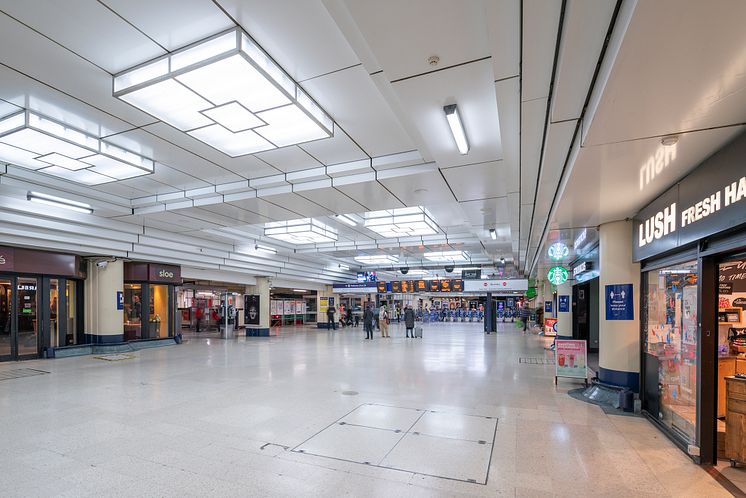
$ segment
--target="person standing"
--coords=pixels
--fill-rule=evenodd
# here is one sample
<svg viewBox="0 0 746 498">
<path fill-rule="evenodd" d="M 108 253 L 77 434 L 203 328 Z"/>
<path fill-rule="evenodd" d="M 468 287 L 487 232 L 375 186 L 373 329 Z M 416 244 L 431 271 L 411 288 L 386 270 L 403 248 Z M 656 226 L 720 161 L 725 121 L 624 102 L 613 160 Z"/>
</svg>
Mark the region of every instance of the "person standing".
<svg viewBox="0 0 746 498">
<path fill-rule="evenodd" d="M 381 336 L 387 338 L 389 337 L 388 328 L 389 330 L 389 317 L 386 305 L 382 305 L 380 309 L 379 316 L 379 321 L 381 333 Z"/>
<path fill-rule="evenodd" d="M 519 313 L 519 317 L 523 322 L 523 330 L 524 334 L 527 331 L 529 318 L 530 316 L 530 312 L 527 305 L 525 305 L 520 309 Z"/>
<path fill-rule="evenodd" d="M 366 339 L 373 340 L 373 329 L 374 315 L 371 307 L 369 305 L 365 311 L 363 317 L 364 327 L 366 334 Z"/>
<path fill-rule="evenodd" d="M 330 330 L 336 330 L 335 313 L 336 311 L 333 305 L 328 307 L 327 312 L 327 329 Z"/>
<path fill-rule="evenodd" d="M 409 338 L 410 330 L 412 338 L 414 338 L 415 316 L 414 310 L 409 306 L 407 306 L 404 313 L 404 317 L 406 332 L 406 337 Z"/>
</svg>

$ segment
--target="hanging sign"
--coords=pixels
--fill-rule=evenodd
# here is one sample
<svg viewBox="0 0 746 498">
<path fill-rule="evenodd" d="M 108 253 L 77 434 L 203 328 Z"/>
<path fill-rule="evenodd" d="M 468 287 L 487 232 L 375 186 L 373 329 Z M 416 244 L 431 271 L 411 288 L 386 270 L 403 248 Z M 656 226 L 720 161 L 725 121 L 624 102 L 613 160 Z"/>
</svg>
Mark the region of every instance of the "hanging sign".
<svg viewBox="0 0 746 498">
<path fill-rule="evenodd" d="M 634 320 L 633 292 L 633 284 L 614 284 L 605 286 L 606 320 Z"/>
<path fill-rule="evenodd" d="M 567 257 L 569 253 L 569 249 L 566 244 L 560 242 L 556 242 L 549 246 L 548 250 L 548 254 L 549 258 L 555 261 L 559 261 Z"/>
<path fill-rule="evenodd" d="M 555 266 L 550 269 L 548 273 L 548 278 L 549 282 L 555 285 L 559 285 L 566 282 L 568 278 L 568 271 L 564 268 L 560 266 Z"/>
</svg>

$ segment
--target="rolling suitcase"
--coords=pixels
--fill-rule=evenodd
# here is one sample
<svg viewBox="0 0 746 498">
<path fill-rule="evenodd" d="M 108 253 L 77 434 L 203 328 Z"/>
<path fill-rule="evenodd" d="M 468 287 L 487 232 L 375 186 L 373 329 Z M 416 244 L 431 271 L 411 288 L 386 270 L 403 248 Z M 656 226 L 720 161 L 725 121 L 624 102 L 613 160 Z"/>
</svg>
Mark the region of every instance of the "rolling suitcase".
<svg viewBox="0 0 746 498">
<path fill-rule="evenodd" d="M 422 338 L 423 331 L 422 327 L 415 327 L 414 330 L 414 334 L 416 338 Z"/>
</svg>

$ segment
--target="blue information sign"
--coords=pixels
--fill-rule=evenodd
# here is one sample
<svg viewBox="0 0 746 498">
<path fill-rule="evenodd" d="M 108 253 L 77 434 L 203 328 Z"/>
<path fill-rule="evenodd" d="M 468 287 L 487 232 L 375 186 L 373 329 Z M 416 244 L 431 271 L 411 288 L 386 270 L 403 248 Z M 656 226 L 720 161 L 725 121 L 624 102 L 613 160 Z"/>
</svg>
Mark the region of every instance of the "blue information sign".
<svg viewBox="0 0 746 498">
<path fill-rule="evenodd" d="M 124 301 L 123 292 L 121 291 L 117 291 L 117 310 L 123 310 L 124 308 Z"/>
<path fill-rule="evenodd" d="M 570 295 L 559 295 L 558 298 L 558 311 L 562 313 L 566 313 L 570 311 L 569 296 Z"/>
<path fill-rule="evenodd" d="M 545 313 L 551 313 L 552 311 L 552 301 L 545 301 L 544 305 L 544 309 Z"/>
<path fill-rule="evenodd" d="M 605 286 L 606 320 L 634 320 L 633 290 L 633 284 L 615 284 Z"/>
</svg>

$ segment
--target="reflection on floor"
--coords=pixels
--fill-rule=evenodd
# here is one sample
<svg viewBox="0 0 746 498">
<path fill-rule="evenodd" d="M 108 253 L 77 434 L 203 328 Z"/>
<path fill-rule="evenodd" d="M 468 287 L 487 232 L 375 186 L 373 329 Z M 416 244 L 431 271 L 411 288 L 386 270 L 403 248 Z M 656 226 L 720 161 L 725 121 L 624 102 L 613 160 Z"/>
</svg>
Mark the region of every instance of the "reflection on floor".
<svg viewBox="0 0 746 498">
<path fill-rule="evenodd" d="M 127 361 L 110 362 L 82 357 L 24 362 L 23 367 L 43 369 L 51 374 L 5 381 L 0 389 L 2 496 L 408 496 L 707 496 L 731 495 L 643 418 L 605 415 L 599 407 L 572 399 L 565 393 L 579 385 L 567 379 L 553 386 L 554 365 L 518 363 L 520 357 L 542 357 L 551 339 L 523 334 L 507 323 L 497 334 L 483 335 L 481 324 L 426 324 L 423 339 L 405 339 L 403 326 L 391 325 L 391 338 L 364 342 L 361 328 L 330 332 L 309 327 L 283 331 L 282 336 L 232 339 L 194 338 L 179 346 L 138 351 Z M 721 469 L 734 482 L 743 482 L 743 469 Z M 17 364 L 0 364 L 0 371 L 18 368 Z M 473 446 L 492 449 L 490 457 Z M 491 427 L 494 441 L 486 438 Z"/>
</svg>

